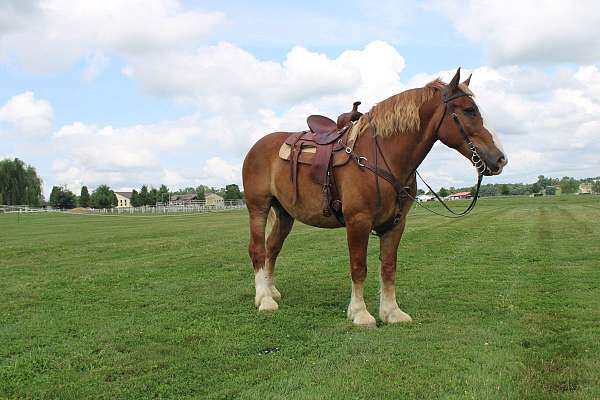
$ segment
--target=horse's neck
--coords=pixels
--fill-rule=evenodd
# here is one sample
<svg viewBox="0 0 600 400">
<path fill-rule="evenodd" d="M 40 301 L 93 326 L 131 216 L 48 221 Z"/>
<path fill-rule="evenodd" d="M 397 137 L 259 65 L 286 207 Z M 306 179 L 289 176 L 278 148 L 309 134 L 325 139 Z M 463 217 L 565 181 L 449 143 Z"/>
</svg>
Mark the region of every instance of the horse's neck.
<svg viewBox="0 0 600 400">
<path fill-rule="evenodd" d="M 403 182 L 407 181 L 408 177 L 413 174 L 416 169 L 422 162 L 430 151 L 436 139 L 431 129 L 425 129 L 425 132 L 419 132 L 414 134 L 402 135 L 395 135 L 382 139 L 382 149 L 393 174 L 398 179 Z"/>
<path fill-rule="evenodd" d="M 393 174 L 402 182 L 406 182 L 423 161 L 432 148 L 437 139 L 436 126 L 439 122 L 441 110 L 439 106 L 441 101 L 441 96 L 437 95 L 431 99 L 420 107 L 419 111 L 421 119 L 421 128 L 418 132 L 404 133 L 389 136 L 385 138 L 384 151 L 385 155 Z"/>
</svg>

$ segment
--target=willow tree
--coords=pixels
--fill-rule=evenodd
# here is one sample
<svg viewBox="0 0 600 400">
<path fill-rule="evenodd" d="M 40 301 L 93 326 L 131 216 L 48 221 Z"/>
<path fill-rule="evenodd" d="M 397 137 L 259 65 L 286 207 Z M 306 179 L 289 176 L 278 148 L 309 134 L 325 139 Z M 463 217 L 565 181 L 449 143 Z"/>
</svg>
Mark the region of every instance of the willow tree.
<svg viewBox="0 0 600 400">
<path fill-rule="evenodd" d="M 26 165 L 22 160 L 15 158 L 14 160 L 6 159 L 0 161 L 0 195 L 1 203 L 9 205 L 23 205 L 40 206 L 43 199 L 42 192 L 42 180 L 38 176 L 35 168 L 30 165 Z"/>
</svg>

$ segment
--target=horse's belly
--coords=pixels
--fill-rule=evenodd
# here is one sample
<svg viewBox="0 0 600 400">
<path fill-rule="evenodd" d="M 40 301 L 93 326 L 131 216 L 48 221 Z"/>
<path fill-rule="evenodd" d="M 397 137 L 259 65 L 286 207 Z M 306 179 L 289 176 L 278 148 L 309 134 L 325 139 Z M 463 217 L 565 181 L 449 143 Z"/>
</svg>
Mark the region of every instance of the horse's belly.
<svg viewBox="0 0 600 400">
<path fill-rule="evenodd" d="M 323 191 L 323 187 L 313 182 L 309 176 L 309 171 L 310 167 L 305 165 L 299 165 L 297 179 L 297 186 L 298 193 L 297 200 L 294 204 L 293 198 L 294 194 L 294 186 L 291 181 L 290 176 L 290 163 L 282 160 L 280 161 L 273 170 L 273 183 L 272 192 L 282 206 L 294 219 L 311 226 L 326 228 L 334 228 L 342 226 L 333 214 L 328 217 L 323 215 L 323 210 L 326 205 L 325 193 Z"/>
<path fill-rule="evenodd" d="M 326 217 L 322 214 L 322 210 L 320 210 L 321 215 L 307 214 L 309 213 L 292 215 L 294 219 L 295 219 L 307 225 L 323 228 L 338 228 L 343 226 L 337 220 L 334 216 Z"/>
</svg>

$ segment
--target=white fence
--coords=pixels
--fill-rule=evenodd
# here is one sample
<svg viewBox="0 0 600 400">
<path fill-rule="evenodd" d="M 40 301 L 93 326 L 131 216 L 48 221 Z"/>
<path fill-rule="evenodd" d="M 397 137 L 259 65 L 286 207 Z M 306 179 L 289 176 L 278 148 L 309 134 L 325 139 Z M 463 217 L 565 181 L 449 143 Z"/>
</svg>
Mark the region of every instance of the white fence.
<svg viewBox="0 0 600 400">
<path fill-rule="evenodd" d="M 99 214 L 162 214 L 185 213 L 194 213 L 215 211 L 237 209 L 242 209 L 246 206 L 244 200 L 226 200 L 215 204 L 208 204 L 204 201 L 196 201 L 185 204 L 169 204 L 153 206 L 131 207 L 117 207 L 109 209 L 90 209 L 89 212 Z"/>
<path fill-rule="evenodd" d="M 153 206 L 131 207 L 117 207 L 109 209 L 87 209 L 84 213 L 101 214 L 158 214 L 191 213 L 196 213 L 236 209 L 242 209 L 246 206 L 244 200 L 227 200 L 214 204 L 208 204 L 204 201 L 196 201 L 186 204 L 169 204 Z M 25 205 L 17 206 L 0 205 L 0 214 L 17 213 L 61 212 L 68 212 L 69 210 L 46 208 L 42 208 L 30 207 Z"/>
<path fill-rule="evenodd" d="M 28 213 L 51 212 L 61 212 L 64 211 L 60 209 L 46 208 L 31 207 L 26 205 L 0 205 L 0 214 L 19 213 Z"/>
</svg>

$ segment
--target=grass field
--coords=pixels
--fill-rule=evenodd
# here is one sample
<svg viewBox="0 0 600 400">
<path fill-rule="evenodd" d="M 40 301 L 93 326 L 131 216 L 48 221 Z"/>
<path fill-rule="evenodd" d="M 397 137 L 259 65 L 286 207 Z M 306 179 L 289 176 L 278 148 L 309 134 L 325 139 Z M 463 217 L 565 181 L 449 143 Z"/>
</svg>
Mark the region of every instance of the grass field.
<svg viewBox="0 0 600 400">
<path fill-rule="evenodd" d="M 277 285 L 283 296 L 278 313 L 258 314 L 253 307 L 253 279 L 247 251 L 247 219 L 245 211 L 177 216 L 146 216 L 28 215 L 0 215 L 0 398 L 65 399 L 94 398 L 308 399 L 499 398 L 600 398 L 600 196 L 563 196 L 554 198 L 483 199 L 471 216 L 458 220 L 441 219 L 416 208 L 411 215 L 400 250 L 397 287 L 400 306 L 416 320 L 406 325 L 381 325 L 374 329 L 356 328 L 344 317 L 351 290 L 344 230 L 321 230 L 297 224 L 285 245 L 278 264 Z M 378 245 L 375 237 L 370 241 L 366 297 L 369 310 L 376 316 L 378 301 Z"/>
</svg>

